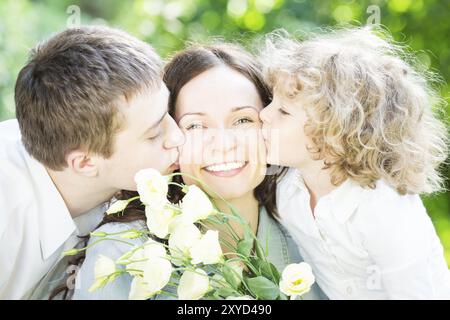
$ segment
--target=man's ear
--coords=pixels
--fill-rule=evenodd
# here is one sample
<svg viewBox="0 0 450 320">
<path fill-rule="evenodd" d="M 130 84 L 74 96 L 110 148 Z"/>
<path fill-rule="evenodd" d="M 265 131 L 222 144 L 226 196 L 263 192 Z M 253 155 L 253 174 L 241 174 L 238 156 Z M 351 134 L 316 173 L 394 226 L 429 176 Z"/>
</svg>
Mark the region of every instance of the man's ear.
<svg viewBox="0 0 450 320">
<path fill-rule="evenodd" d="M 69 153 L 66 158 L 68 167 L 76 173 L 86 177 L 96 177 L 99 171 L 98 164 L 98 158 L 89 154 L 82 150 L 74 150 Z"/>
</svg>

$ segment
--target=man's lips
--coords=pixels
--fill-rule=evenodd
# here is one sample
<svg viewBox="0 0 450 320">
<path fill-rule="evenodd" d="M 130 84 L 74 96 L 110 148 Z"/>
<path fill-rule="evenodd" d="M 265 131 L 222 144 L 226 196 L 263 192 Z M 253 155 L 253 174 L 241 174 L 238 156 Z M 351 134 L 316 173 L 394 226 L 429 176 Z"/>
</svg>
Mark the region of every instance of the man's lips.
<svg viewBox="0 0 450 320">
<path fill-rule="evenodd" d="M 180 167 L 178 162 L 179 161 L 175 162 L 171 165 L 170 164 L 169 170 L 178 170 Z"/>
</svg>

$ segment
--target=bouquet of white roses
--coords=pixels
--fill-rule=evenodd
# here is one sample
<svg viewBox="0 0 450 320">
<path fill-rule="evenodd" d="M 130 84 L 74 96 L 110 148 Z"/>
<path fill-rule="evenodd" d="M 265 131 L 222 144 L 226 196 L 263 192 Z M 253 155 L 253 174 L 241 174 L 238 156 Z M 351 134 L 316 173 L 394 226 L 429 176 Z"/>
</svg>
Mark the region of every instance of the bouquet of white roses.
<svg viewBox="0 0 450 320">
<path fill-rule="evenodd" d="M 146 242 L 133 248 L 115 261 L 105 256 L 100 256 L 95 265 L 95 280 L 89 291 L 96 290 L 115 280 L 120 275 L 126 273 L 132 275 L 133 279 L 129 295 L 129 299 L 148 299 L 158 294 L 165 294 L 180 299 L 261 299 L 270 300 L 300 297 L 309 291 L 315 280 L 310 267 L 307 263 L 290 264 L 280 273 L 274 265 L 267 260 L 267 254 L 253 232 L 250 226 L 230 204 L 231 214 L 220 212 L 202 190 L 194 184 L 189 186 L 170 182 L 173 176 L 183 174 L 177 173 L 165 176 L 153 169 L 146 169 L 138 172 L 135 177 L 139 197 L 114 202 L 108 210 L 106 214 L 121 214 L 130 202 L 139 199 L 145 207 L 147 228 L 143 230 L 132 229 L 114 235 L 124 239 L 147 237 Z M 167 199 L 168 188 L 171 183 L 180 187 L 185 194 L 179 204 L 172 204 Z M 231 236 L 235 241 L 234 245 L 224 239 L 219 239 L 219 232 L 210 228 L 215 225 L 225 225 Z M 229 222 L 231 218 L 241 224 L 244 230 L 244 236 L 239 238 Z M 95 231 L 92 236 L 101 237 L 100 241 L 113 239 L 108 238 L 109 234 Z M 88 248 L 67 250 L 66 255 L 72 255 Z M 230 251 L 223 253 L 221 244 Z"/>
</svg>

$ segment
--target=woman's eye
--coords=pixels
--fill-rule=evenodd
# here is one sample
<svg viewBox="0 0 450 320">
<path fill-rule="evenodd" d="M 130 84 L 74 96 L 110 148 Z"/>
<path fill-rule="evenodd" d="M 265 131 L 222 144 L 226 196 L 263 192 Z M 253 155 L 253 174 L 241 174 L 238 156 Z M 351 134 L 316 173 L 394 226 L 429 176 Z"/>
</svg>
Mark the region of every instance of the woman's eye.
<svg viewBox="0 0 450 320">
<path fill-rule="evenodd" d="M 204 126 L 200 123 L 194 123 L 186 127 L 186 130 L 198 129 L 202 129 L 203 127 Z"/>
<path fill-rule="evenodd" d="M 238 125 L 240 124 L 251 123 L 255 122 L 252 119 L 248 118 L 241 118 L 239 119 L 234 123 Z"/>
</svg>

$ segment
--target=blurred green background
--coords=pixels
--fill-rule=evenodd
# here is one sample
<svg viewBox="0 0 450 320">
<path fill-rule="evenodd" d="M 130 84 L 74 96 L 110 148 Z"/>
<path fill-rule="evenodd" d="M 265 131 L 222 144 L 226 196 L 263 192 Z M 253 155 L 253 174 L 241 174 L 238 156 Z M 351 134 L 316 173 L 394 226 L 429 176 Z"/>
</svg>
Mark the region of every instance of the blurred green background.
<svg viewBox="0 0 450 320">
<path fill-rule="evenodd" d="M 450 21 L 448 17 L 450 1 L 428 0 L 315 1 L 297 0 L 114 0 L 103 1 L 83 0 L 1 0 L 0 5 L 0 121 L 14 117 L 14 107 L 13 90 L 17 74 L 26 61 L 28 50 L 38 42 L 46 38 L 51 34 L 73 24 L 105 24 L 121 28 L 138 37 L 152 44 L 163 57 L 183 47 L 186 40 L 195 41 L 203 41 L 213 36 L 228 40 L 238 39 L 246 41 L 277 28 L 284 28 L 291 32 L 306 31 L 323 26 L 332 26 L 344 23 L 364 24 L 378 22 L 387 27 L 397 41 L 404 42 L 415 51 L 424 68 L 439 72 L 445 82 L 440 89 L 443 98 L 449 102 L 450 49 L 448 43 L 450 32 Z M 423 198 L 426 206 L 445 248 L 446 258 L 450 266 L 450 193 L 446 192 Z M 448 104 L 441 116 L 449 123 L 450 108 Z M 450 165 L 442 168 L 445 175 L 450 177 Z"/>
</svg>

